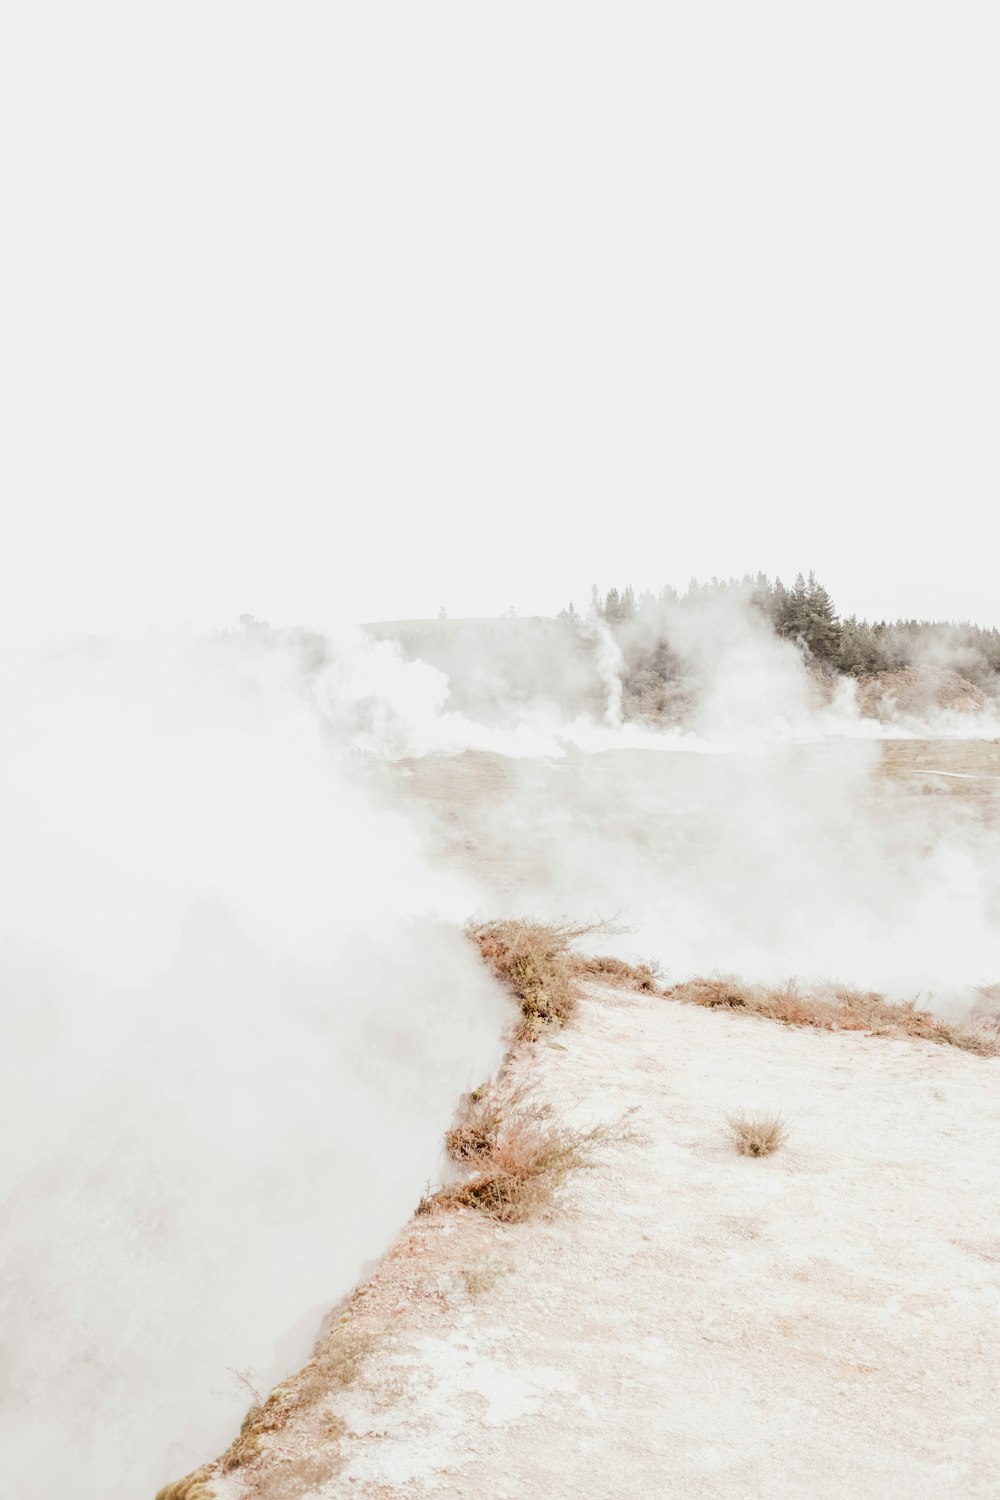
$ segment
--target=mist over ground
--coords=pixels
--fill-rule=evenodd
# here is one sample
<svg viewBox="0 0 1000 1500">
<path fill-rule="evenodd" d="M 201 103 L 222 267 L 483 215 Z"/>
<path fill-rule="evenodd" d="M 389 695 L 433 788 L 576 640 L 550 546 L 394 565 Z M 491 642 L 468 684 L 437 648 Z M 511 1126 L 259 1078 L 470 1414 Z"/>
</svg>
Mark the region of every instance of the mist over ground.
<svg viewBox="0 0 1000 1500">
<path fill-rule="evenodd" d="M 237 1371 L 265 1390 L 308 1357 L 323 1315 L 390 1241 L 436 1167 L 456 1098 L 495 1067 L 508 1005 L 454 924 L 468 906 L 459 883 L 424 860 L 416 837 L 396 813 L 374 810 L 356 781 L 332 719 L 323 721 L 287 655 L 239 637 L 74 644 L 51 656 L 5 663 L 0 821 L 5 829 L 0 977 L 8 1008 L 0 1102 L 5 1144 L 0 1215 L 3 1363 L 0 1369 L 0 1447 L 6 1492 L 37 1500 L 68 1493 L 126 1499 L 152 1491 L 229 1441 L 249 1400 Z"/>
<path fill-rule="evenodd" d="M 84 640 L 3 660 L 1 816 L 7 837 L 0 964 L 11 1011 L 0 1096 L 6 1139 L 0 1231 L 4 1336 L 2 1444 L 8 1489 L 31 1500 L 66 1490 L 124 1500 L 190 1468 L 226 1444 L 246 1403 L 243 1373 L 262 1391 L 306 1358 L 325 1312 L 387 1245 L 439 1168 L 440 1141 L 460 1093 L 488 1074 L 499 1059 L 508 1004 L 478 963 L 460 925 L 477 913 L 616 919 L 626 930 L 593 942 L 660 961 L 674 978 L 721 968 L 751 979 L 846 981 L 966 1015 L 1000 977 L 996 717 L 986 696 L 969 710 L 929 705 L 921 717 L 865 714 L 856 683 L 817 677 L 804 654 L 733 597 L 666 619 L 683 686 L 673 721 L 627 717 L 627 644 L 605 619 L 413 623 L 322 635 L 252 621 L 219 636 L 151 634 L 141 640 Z M 944 738 L 978 760 L 928 767 L 914 781 L 884 775 L 884 747 Z M 928 778 L 942 769 L 984 795 L 927 794 Z"/>
<path fill-rule="evenodd" d="M 700 592 L 683 607 L 671 598 L 612 633 L 606 618 L 423 624 L 398 627 L 400 650 L 433 658 L 449 676 L 448 704 L 460 705 L 471 724 L 465 748 L 483 753 L 460 764 L 418 756 L 405 769 L 430 835 L 445 854 L 489 886 L 490 906 L 522 915 L 616 918 L 631 931 L 596 940 L 631 957 L 655 958 L 677 979 L 720 970 L 753 980 L 874 987 L 956 1017 L 982 1005 L 981 990 L 1000 980 L 1000 850 L 995 793 L 1000 792 L 1000 700 L 988 664 L 976 663 L 977 687 L 953 668 L 970 664 L 958 645 L 947 668 L 941 637 L 933 645 L 933 659 L 876 679 L 822 672 L 804 644 L 781 638 L 742 590 Z M 647 658 L 660 649 L 672 658 L 670 710 L 629 717 L 628 664 L 639 638 Z M 551 681 L 584 683 L 575 714 L 538 689 L 547 667 Z M 884 775 L 887 746 L 939 746 Z M 414 743 L 435 749 L 432 730 L 414 727 Z M 521 678 L 511 668 L 515 642 L 528 664 Z"/>
</svg>

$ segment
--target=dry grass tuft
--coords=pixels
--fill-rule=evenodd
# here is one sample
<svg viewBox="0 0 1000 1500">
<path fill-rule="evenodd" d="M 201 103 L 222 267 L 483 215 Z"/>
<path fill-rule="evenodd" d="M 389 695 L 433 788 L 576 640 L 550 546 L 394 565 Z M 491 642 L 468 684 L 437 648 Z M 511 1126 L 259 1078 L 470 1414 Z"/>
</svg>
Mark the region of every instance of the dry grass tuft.
<svg viewBox="0 0 1000 1500">
<path fill-rule="evenodd" d="M 504 920 L 470 925 L 467 930 L 490 971 L 509 987 L 520 1004 L 521 1020 L 517 1030 L 518 1040 L 531 1039 L 547 1027 L 564 1025 L 573 1013 L 578 998 L 577 957 L 570 948 L 574 940 L 592 929 L 562 923 L 546 924 Z"/>
<path fill-rule="evenodd" d="M 155 1500 L 213 1500 L 215 1492 L 209 1485 L 211 1470 L 210 1466 L 203 1466 L 181 1479 L 167 1484 L 157 1491 Z"/>
<path fill-rule="evenodd" d="M 787 1136 L 786 1128 L 780 1115 L 759 1113 L 750 1115 L 735 1113 L 727 1116 L 727 1125 L 730 1135 L 739 1154 L 754 1157 L 770 1156 L 783 1145 Z"/>
<path fill-rule="evenodd" d="M 505 1103 L 498 1085 L 485 1085 L 462 1098 L 459 1123 L 446 1133 L 444 1145 L 447 1153 L 452 1160 L 462 1162 L 473 1161 L 488 1155 L 495 1146 L 503 1123 Z"/>
<path fill-rule="evenodd" d="M 736 1009 L 791 1025 L 807 1025 L 832 1031 L 851 1030 L 886 1036 L 909 1036 L 956 1047 L 982 1055 L 1000 1055 L 1000 1038 L 992 1036 L 986 1025 L 960 1027 L 939 1021 L 926 1011 L 917 1009 L 914 1003 L 895 1003 L 876 992 L 838 988 L 819 994 L 802 994 L 793 980 L 779 987 L 746 984 L 728 975 L 688 980 L 660 992 L 668 998 L 712 1008 Z"/>
<path fill-rule="evenodd" d="M 424 1213 L 460 1208 L 474 1209 L 504 1223 L 520 1222 L 546 1204 L 567 1172 L 586 1163 L 586 1148 L 601 1132 L 576 1132 L 553 1124 L 548 1107 L 501 1083 L 485 1087 L 466 1099 L 462 1120 L 446 1135 L 445 1145 L 452 1158 L 472 1168 L 467 1178 L 445 1186 L 423 1200 L 418 1211 Z"/>
<path fill-rule="evenodd" d="M 499 1278 L 499 1272 L 492 1268 L 464 1267 L 460 1272 L 463 1287 L 470 1298 L 475 1299 L 489 1291 L 495 1286 Z"/>
<path fill-rule="evenodd" d="M 348 1387 L 355 1382 L 375 1342 L 374 1336 L 355 1327 L 348 1312 L 325 1338 L 314 1357 L 295 1375 L 272 1391 L 266 1400 L 255 1402 L 246 1415 L 237 1436 L 220 1460 L 221 1472 L 227 1473 L 248 1463 L 261 1452 L 264 1438 L 283 1429 L 294 1414 L 314 1406 L 332 1391 Z"/>
<path fill-rule="evenodd" d="M 633 964 L 614 956 L 602 955 L 593 957 L 577 956 L 574 961 L 576 975 L 633 990 L 645 992 L 657 992 L 659 988 L 657 970 L 650 964 Z"/>
<path fill-rule="evenodd" d="M 572 945 L 582 936 L 619 930 L 601 921 L 579 927 L 566 923 L 525 922 L 511 919 L 470 925 L 467 930 L 490 971 L 510 988 L 520 1005 L 521 1017 L 515 1040 L 532 1040 L 545 1028 L 562 1026 L 570 1019 L 577 1004 L 581 980 L 591 979 L 634 990 L 654 992 L 658 990 L 658 974 L 650 964 L 635 965 L 613 956 L 584 956 L 575 952 Z"/>
</svg>

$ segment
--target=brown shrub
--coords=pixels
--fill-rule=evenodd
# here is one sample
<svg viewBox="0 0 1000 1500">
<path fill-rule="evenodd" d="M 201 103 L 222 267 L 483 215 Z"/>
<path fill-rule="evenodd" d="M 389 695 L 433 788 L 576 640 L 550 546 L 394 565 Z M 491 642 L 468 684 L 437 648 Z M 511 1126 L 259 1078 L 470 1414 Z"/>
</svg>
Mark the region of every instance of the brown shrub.
<svg viewBox="0 0 1000 1500">
<path fill-rule="evenodd" d="M 833 1031 L 840 1030 L 866 1031 L 874 1035 L 909 1036 L 950 1045 L 983 1055 L 1000 1055 L 1000 1038 L 991 1037 L 988 1027 L 980 1023 L 970 1027 L 953 1026 L 916 1007 L 913 1002 L 891 1002 L 877 992 L 839 988 L 816 994 L 802 994 L 793 980 L 780 987 L 746 984 L 730 976 L 692 979 L 660 991 L 667 998 L 708 1007 L 736 1009 L 791 1025 L 807 1025 Z"/>
<path fill-rule="evenodd" d="M 202 1466 L 182 1479 L 168 1483 L 157 1491 L 155 1500 L 213 1500 L 215 1492 L 209 1485 L 211 1466 Z"/>
<path fill-rule="evenodd" d="M 573 1013 L 578 997 L 575 957 L 571 950 L 572 941 L 591 929 L 560 923 L 548 924 L 503 920 L 468 926 L 467 931 L 478 947 L 483 960 L 494 975 L 507 985 L 519 1003 L 522 1018 L 516 1032 L 519 1039 L 531 1039 L 548 1026 L 563 1026 Z"/>
<path fill-rule="evenodd" d="M 657 991 L 657 971 L 650 964 L 633 964 L 612 956 L 587 956 L 576 953 L 572 946 L 578 938 L 600 932 L 608 933 L 620 930 L 602 921 L 579 927 L 564 923 L 536 923 L 510 919 L 470 925 L 467 929 L 488 968 L 511 990 L 520 1005 L 521 1019 L 516 1034 L 516 1040 L 534 1039 L 544 1028 L 563 1026 L 571 1017 L 578 1001 L 580 981 L 589 979 L 641 991 Z"/>
<path fill-rule="evenodd" d="M 613 956 L 602 955 L 598 956 L 574 956 L 574 968 L 577 975 L 625 988 L 645 992 L 656 992 L 658 988 L 656 970 L 649 964 L 633 964 Z"/>
<path fill-rule="evenodd" d="M 454 1161 L 472 1161 L 489 1154 L 495 1145 L 503 1119 L 504 1108 L 499 1088 L 492 1085 L 485 1085 L 463 1098 L 460 1105 L 459 1122 L 445 1134 L 445 1150 Z"/>
<path fill-rule="evenodd" d="M 222 1456 L 220 1466 L 224 1474 L 247 1463 L 261 1452 L 264 1436 L 281 1430 L 295 1413 L 313 1406 L 333 1390 L 345 1388 L 354 1383 L 375 1342 L 374 1334 L 356 1328 L 348 1312 L 325 1338 L 313 1358 L 295 1375 L 274 1389 L 265 1401 L 255 1403 L 248 1412 L 234 1441 Z"/>
<path fill-rule="evenodd" d="M 422 1201 L 418 1211 L 424 1213 L 467 1207 L 505 1223 L 521 1221 L 549 1201 L 556 1186 L 569 1169 L 585 1164 L 585 1148 L 600 1132 L 579 1133 L 553 1125 L 548 1107 L 527 1098 L 523 1091 L 500 1084 L 489 1086 L 467 1097 L 464 1116 L 445 1138 L 446 1147 L 454 1160 L 475 1165 L 468 1178 L 446 1185 Z"/>
<path fill-rule="evenodd" d="M 771 1155 L 784 1144 L 787 1132 L 782 1118 L 774 1114 L 751 1114 L 735 1113 L 727 1116 L 727 1126 L 736 1149 L 740 1154 L 755 1157 Z"/>
</svg>

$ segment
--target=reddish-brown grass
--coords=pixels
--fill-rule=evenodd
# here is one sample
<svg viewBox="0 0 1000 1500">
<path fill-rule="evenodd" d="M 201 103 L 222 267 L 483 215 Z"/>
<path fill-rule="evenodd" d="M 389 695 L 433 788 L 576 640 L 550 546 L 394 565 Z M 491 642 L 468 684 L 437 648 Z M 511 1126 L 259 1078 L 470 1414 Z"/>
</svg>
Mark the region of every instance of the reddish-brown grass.
<svg viewBox="0 0 1000 1500">
<path fill-rule="evenodd" d="M 667 998 L 708 1007 L 739 1010 L 790 1025 L 807 1025 L 831 1031 L 864 1031 L 874 1035 L 907 1036 L 958 1047 L 981 1055 L 1000 1055 L 1000 1040 L 990 1035 L 987 1026 L 962 1027 L 943 1022 L 911 1003 L 890 1002 L 878 992 L 835 988 L 822 993 L 803 994 L 793 981 L 779 987 L 746 984 L 730 976 L 691 979 L 661 991 Z"/>
<path fill-rule="evenodd" d="M 636 991 L 655 992 L 658 988 L 656 970 L 649 964 L 634 964 L 613 956 L 606 955 L 592 956 L 574 955 L 574 971 L 578 978 L 589 979 Z"/>
<path fill-rule="evenodd" d="M 576 956 L 570 951 L 573 941 L 590 929 L 559 923 L 548 924 L 505 920 L 471 925 L 467 930 L 490 971 L 508 987 L 519 1004 L 521 1015 L 516 1034 L 518 1040 L 530 1040 L 546 1028 L 562 1026 L 570 1019 L 577 1002 Z"/>
<path fill-rule="evenodd" d="M 323 1340 L 313 1357 L 294 1375 L 277 1387 L 263 1400 L 254 1400 L 230 1446 L 215 1463 L 201 1467 L 185 1478 L 164 1486 L 157 1494 L 156 1500 L 212 1500 L 215 1491 L 209 1486 L 213 1473 L 227 1474 L 265 1455 L 265 1438 L 281 1431 L 296 1414 L 315 1405 L 332 1391 L 349 1386 L 358 1378 L 365 1360 L 377 1342 L 374 1333 L 354 1325 L 350 1308 Z M 335 1445 L 336 1433 L 331 1431 L 331 1447 L 326 1456 L 329 1466 L 336 1460 Z M 290 1486 L 286 1493 L 292 1495 L 300 1492 Z"/>
<path fill-rule="evenodd" d="M 213 1500 L 214 1490 L 209 1485 L 211 1466 L 203 1466 L 182 1479 L 169 1483 L 158 1490 L 154 1500 Z"/>
<path fill-rule="evenodd" d="M 325 1337 L 313 1357 L 291 1378 L 280 1385 L 262 1402 L 255 1402 L 246 1415 L 236 1438 L 219 1461 L 221 1472 L 226 1473 L 245 1464 L 259 1454 L 264 1436 L 281 1430 L 295 1413 L 312 1406 L 332 1391 L 353 1384 L 374 1344 L 371 1333 L 355 1327 L 349 1310 Z"/>
<path fill-rule="evenodd" d="M 554 1125 L 549 1108 L 500 1080 L 466 1097 L 458 1123 L 448 1133 L 444 1142 L 452 1159 L 467 1166 L 469 1176 L 443 1187 L 423 1201 L 419 1210 L 424 1213 L 460 1208 L 474 1209 L 504 1223 L 519 1222 L 546 1204 L 567 1170 L 584 1164 L 586 1146 L 598 1132 L 580 1133 Z"/>
<path fill-rule="evenodd" d="M 635 965 L 613 956 L 584 956 L 575 951 L 574 943 L 583 936 L 615 930 L 602 922 L 578 927 L 565 922 L 543 923 L 511 919 L 470 925 L 467 930 L 490 971 L 508 987 L 519 1004 L 521 1014 L 514 1038 L 519 1041 L 532 1040 L 547 1028 L 563 1026 L 570 1019 L 578 1001 L 581 982 L 589 979 L 635 990 L 656 991 L 656 974 L 650 965 Z"/>
</svg>

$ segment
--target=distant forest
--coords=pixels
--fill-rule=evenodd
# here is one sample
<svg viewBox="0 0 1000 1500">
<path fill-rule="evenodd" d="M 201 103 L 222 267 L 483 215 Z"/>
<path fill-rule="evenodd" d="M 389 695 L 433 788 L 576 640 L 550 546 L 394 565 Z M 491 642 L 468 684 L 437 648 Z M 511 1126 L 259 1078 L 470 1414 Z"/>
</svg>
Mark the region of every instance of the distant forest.
<svg viewBox="0 0 1000 1500">
<path fill-rule="evenodd" d="M 683 594 L 668 585 L 657 594 L 613 588 L 602 596 L 594 586 L 589 608 L 610 627 L 623 657 L 623 709 L 626 717 L 681 720 L 692 699 L 693 685 L 690 666 L 670 644 L 691 636 L 680 617 L 727 595 L 758 612 L 779 637 L 796 644 L 817 679 L 854 678 L 866 694 L 881 692 L 880 684 L 898 680 L 880 675 L 907 673 L 914 688 L 955 706 L 970 706 L 968 693 L 996 699 L 1000 691 L 1000 630 L 961 622 L 841 619 L 830 595 L 813 573 L 799 574 L 791 588 L 762 574 L 704 583 L 693 580 Z M 559 615 L 564 622 L 578 619 L 572 604 Z"/>
<path fill-rule="evenodd" d="M 1000 671 L 1000 630 L 963 623 L 908 619 L 869 621 L 852 616 L 841 620 L 829 593 L 811 571 L 806 577 L 800 573 L 791 587 L 763 575 L 703 583 L 693 580 L 684 594 L 667 585 L 657 596 L 648 591 L 636 596 L 631 587 L 610 589 L 602 598 L 594 586 L 590 606 L 617 633 L 632 638 L 645 618 L 652 627 L 658 617 L 673 606 L 689 607 L 716 594 L 738 593 L 769 622 L 779 636 L 797 643 L 813 666 L 821 671 L 863 677 L 876 673 L 932 665 L 950 669 L 982 688 L 992 688 Z M 654 659 L 643 665 L 658 676 L 670 677 L 670 670 L 657 671 Z M 574 614 L 572 604 L 562 617 Z"/>
</svg>

